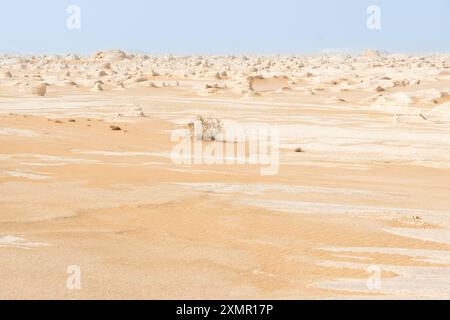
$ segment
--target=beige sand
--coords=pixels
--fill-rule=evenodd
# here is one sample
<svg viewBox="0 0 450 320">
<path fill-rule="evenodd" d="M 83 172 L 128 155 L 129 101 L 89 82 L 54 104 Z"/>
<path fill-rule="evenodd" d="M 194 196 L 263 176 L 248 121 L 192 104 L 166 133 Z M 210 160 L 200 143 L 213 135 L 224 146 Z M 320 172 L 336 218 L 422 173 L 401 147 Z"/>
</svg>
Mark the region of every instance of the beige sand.
<svg viewBox="0 0 450 320">
<path fill-rule="evenodd" d="M 146 56 L 115 51 L 98 53 L 90 57 L 64 56 L 0 56 L 0 298 L 79 299 L 119 298 L 124 299 L 188 298 L 193 299 L 450 298 L 450 60 L 448 55 L 418 56 L 370 54 L 361 56 L 200 57 Z M 225 123 L 248 127 L 258 124 L 280 129 L 280 165 L 278 175 L 261 176 L 259 164 L 206 164 L 176 165 L 171 158 L 171 133 L 201 114 L 216 117 Z M 81 290 L 68 290 L 66 269 L 73 264 L 81 268 Z M 374 269 L 381 272 L 380 287 L 366 286 Z"/>
</svg>

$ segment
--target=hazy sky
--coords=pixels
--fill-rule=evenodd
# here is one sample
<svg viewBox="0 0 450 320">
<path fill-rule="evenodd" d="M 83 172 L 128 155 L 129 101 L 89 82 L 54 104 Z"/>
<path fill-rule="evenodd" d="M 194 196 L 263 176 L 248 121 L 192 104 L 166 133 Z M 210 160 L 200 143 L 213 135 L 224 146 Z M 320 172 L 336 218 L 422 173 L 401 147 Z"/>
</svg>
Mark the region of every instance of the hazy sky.
<svg viewBox="0 0 450 320">
<path fill-rule="evenodd" d="M 164 53 L 311 53 L 326 49 L 354 49 L 371 48 L 399 52 L 450 52 L 450 0 L 381 0 L 375 1 L 355 0 L 177 0 L 13 0 L 0 2 L 0 52 L 47 53 L 68 52 L 88 53 L 98 50 L 117 48 L 133 51 Z M 369 30 L 365 24 L 369 16 L 366 12 L 368 5 L 378 5 L 381 9 L 381 30 Z M 69 30 L 65 24 L 69 16 L 66 11 L 69 5 L 78 5 L 81 10 L 81 30 Z"/>
</svg>

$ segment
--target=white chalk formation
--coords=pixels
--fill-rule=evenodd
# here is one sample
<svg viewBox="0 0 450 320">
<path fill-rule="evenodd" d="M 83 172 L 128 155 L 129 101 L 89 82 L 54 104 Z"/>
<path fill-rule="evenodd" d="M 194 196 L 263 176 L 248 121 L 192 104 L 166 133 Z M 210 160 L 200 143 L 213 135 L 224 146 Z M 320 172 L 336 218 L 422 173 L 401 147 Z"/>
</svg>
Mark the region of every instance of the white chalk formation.
<svg viewBox="0 0 450 320">
<path fill-rule="evenodd" d="M 267 56 L 204 56 L 194 55 L 188 56 L 132 54 L 117 50 L 98 52 L 90 56 L 64 55 L 23 56 L 10 54 L 0 55 L 0 86 L 8 90 L 18 88 L 17 92 L 26 92 L 35 96 L 47 96 L 49 87 L 53 95 L 58 93 L 58 87 L 63 87 L 67 90 L 91 92 L 98 94 L 108 94 L 108 92 L 132 90 L 148 90 L 149 93 L 162 91 L 166 88 L 182 90 L 202 96 L 221 95 L 237 95 L 243 98 L 253 99 L 261 95 L 270 96 L 295 94 L 308 97 L 327 104 L 368 104 L 379 110 L 389 112 L 397 112 L 402 109 L 428 107 L 432 112 L 450 100 L 448 90 L 426 89 L 422 88 L 433 88 L 433 83 L 450 81 L 450 54 L 420 55 L 388 54 L 373 50 L 368 50 L 359 55 L 339 54 L 325 54 L 306 56 L 289 55 Z M 353 101 L 347 97 L 346 92 L 359 93 L 366 98 Z"/>
</svg>

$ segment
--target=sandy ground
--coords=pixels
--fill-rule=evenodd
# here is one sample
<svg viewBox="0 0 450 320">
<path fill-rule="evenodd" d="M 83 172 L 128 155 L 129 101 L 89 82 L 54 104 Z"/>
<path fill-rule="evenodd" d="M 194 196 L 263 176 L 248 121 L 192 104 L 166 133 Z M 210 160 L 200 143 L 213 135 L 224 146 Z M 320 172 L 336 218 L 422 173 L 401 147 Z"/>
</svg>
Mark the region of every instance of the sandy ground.
<svg viewBox="0 0 450 320">
<path fill-rule="evenodd" d="M 450 298 L 450 56 L 381 55 L 370 50 L 364 56 L 214 57 L 153 57 L 116 51 L 99 53 L 91 57 L 63 56 L 0 56 L 0 299 L 41 299 L 245 299 Z M 280 136 L 279 171 L 273 175 L 261 175 L 261 164 L 175 164 L 170 155 L 175 145 L 170 135 L 201 114 L 215 117 L 230 126 L 277 128 Z M 68 266 L 80 266 L 81 290 L 67 288 Z M 206 145 L 222 145 L 228 142 L 210 141 Z"/>
</svg>

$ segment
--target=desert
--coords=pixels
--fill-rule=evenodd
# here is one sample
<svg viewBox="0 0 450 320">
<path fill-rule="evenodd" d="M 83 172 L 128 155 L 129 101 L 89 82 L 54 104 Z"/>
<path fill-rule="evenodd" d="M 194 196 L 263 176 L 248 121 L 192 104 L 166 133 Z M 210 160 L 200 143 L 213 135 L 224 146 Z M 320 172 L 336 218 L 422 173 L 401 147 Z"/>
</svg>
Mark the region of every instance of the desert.
<svg viewBox="0 0 450 320">
<path fill-rule="evenodd" d="M 450 54 L 405 54 L 367 50 L 359 54 L 261 55 L 157 55 L 109 50 L 86 55 L 67 54 L 41 55 L 1 54 L 0 59 L 0 299 L 387 299 L 449 299 L 450 293 Z M 202 141 L 200 161 L 175 161 L 173 154 L 179 140 L 174 141 L 174 131 L 183 134 L 188 144 Z M 252 158 L 250 131 L 268 134 L 266 154 L 261 143 L 255 145 L 259 156 Z M 77 266 L 81 276 L 78 288 L 69 287 L 70 267 Z M 193 123 L 199 119 L 213 129 L 196 136 Z M 242 128 L 243 139 L 226 139 L 227 133 Z M 225 152 L 241 145 L 242 156 Z"/>
</svg>

